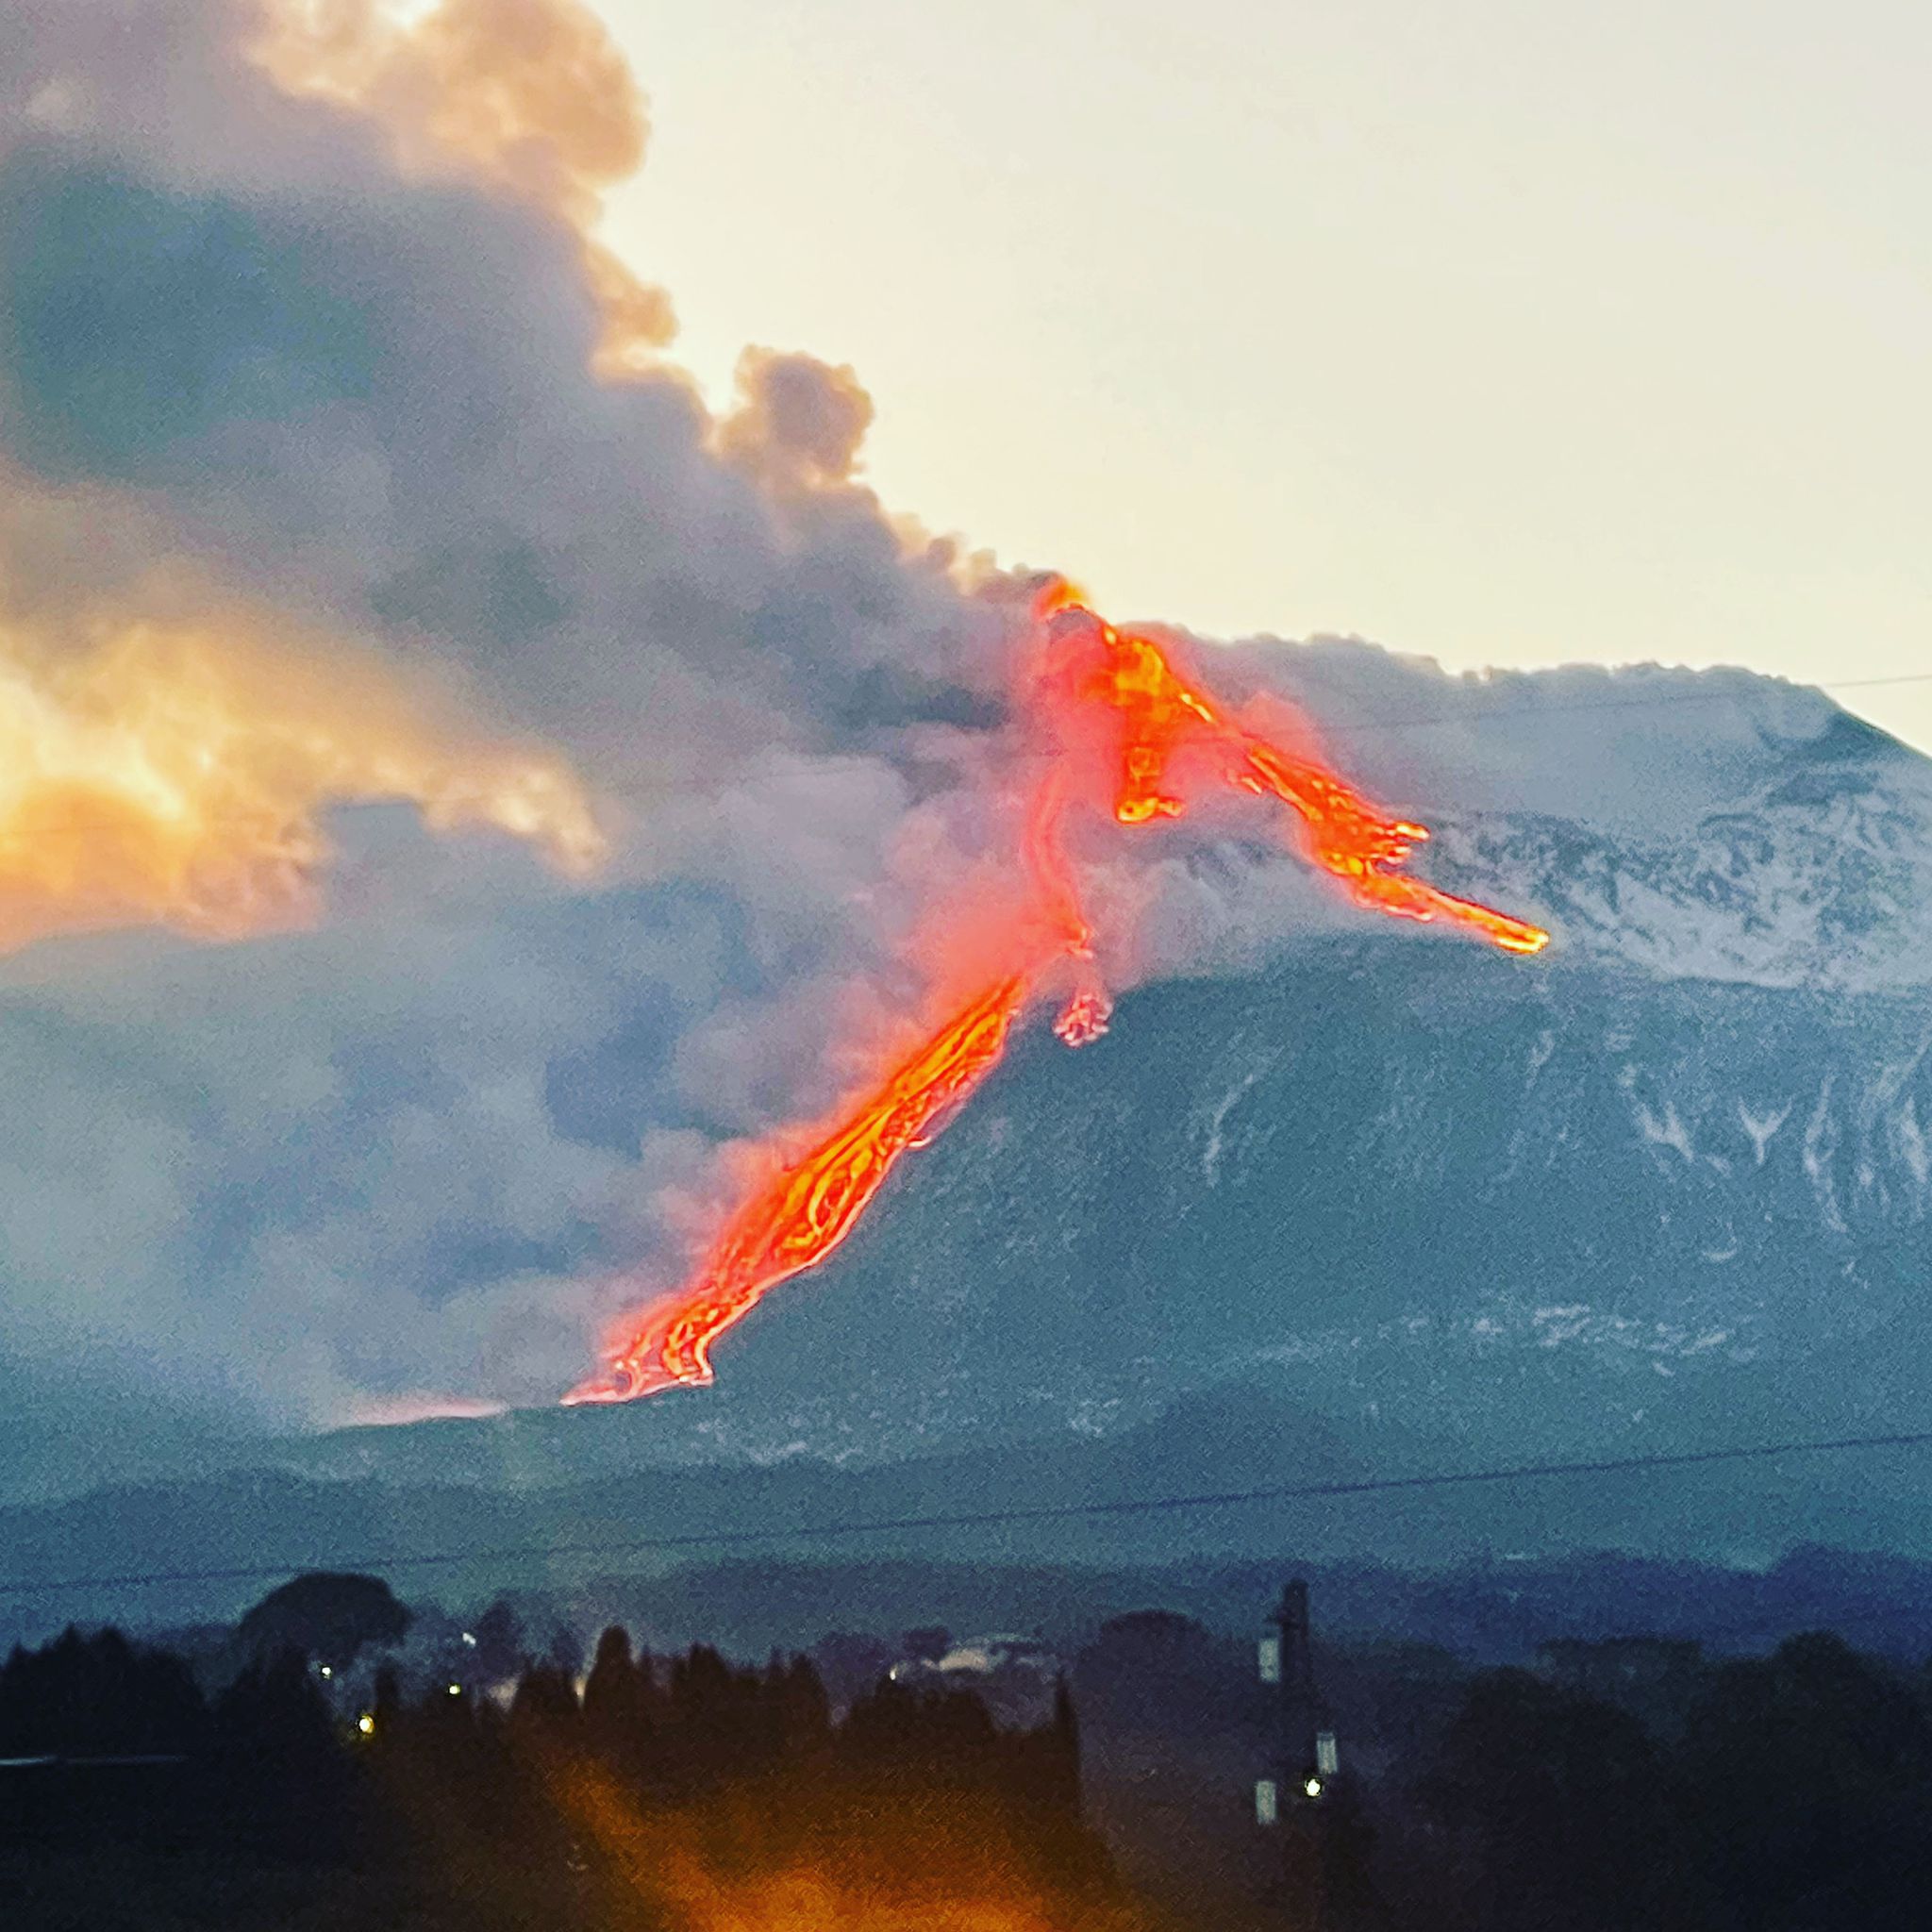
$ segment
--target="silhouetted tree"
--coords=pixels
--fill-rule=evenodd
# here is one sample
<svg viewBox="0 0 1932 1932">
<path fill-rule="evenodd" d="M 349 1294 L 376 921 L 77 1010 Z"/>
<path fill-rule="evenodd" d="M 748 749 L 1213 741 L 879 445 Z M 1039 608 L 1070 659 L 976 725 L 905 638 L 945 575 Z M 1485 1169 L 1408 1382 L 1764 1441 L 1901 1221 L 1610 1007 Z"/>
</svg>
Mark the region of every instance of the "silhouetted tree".
<svg viewBox="0 0 1932 1932">
<path fill-rule="evenodd" d="M 600 1637 L 583 1692 L 583 1727 L 588 1748 L 633 1783 L 645 1774 L 656 1727 L 649 1676 L 632 1658 L 628 1633 L 620 1626 L 610 1626 Z"/>
<path fill-rule="evenodd" d="M 399 1643 L 410 1625 L 411 1614 L 381 1579 L 364 1575 L 309 1572 L 271 1592 L 244 1615 L 237 1630 L 238 1643 L 248 1657 L 262 1662 L 287 1650 L 339 1669 L 349 1663 L 365 1646 Z"/>
<path fill-rule="evenodd" d="M 1515 1669 L 1478 1676 L 1444 1737 L 1423 1786 L 1423 1796 L 1458 1850 L 1465 1921 L 1497 1932 L 1597 1932 L 1656 1923 L 1671 1863 L 1672 1815 L 1660 1754 L 1637 1720 Z"/>
<path fill-rule="evenodd" d="M 577 1635 L 567 1626 L 559 1624 L 553 1626 L 543 1659 L 548 1666 L 573 1681 L 582 1673 L 584 1662 L 583 1646 Z"/>
<path fill-rule="evenodd" d="M 991 1783 L 999 1732 L 982 1700 L 962 1690 L 923 1689 L 888 1681 L 854 1705 L 839 1736 L 846 1761 L 866 1776 L 887 1774 L 943 1786 Z"/>
<path fill-rule="evenodd" d="M 1932 1855 L 1932 1720 L 1902 1676 L 1853 1652 L 1836 1636 L 1813 1635 L 1790 1640 L 1771 1658 L 1734 1663 L 1718 1670 L 1690 1716 L 1684 1751 L 1684 1803 L 1695 1836 L 1705 1925 L 1746 1932 L 1823 1932 L 1825 1927 L 1902 1925 L 1923 1922 Z"/>
<path fill-rule="evenodd" d="M 798 1655 L 776 1665 L 772 1691 L 776 1716 L 777 1741 L 780 1752 L 794 1761 L 808 1758 L 824 1750 L 831 1734 L 830 1701 L 824 1686 L 811 1659 Z"/>
<path fill-rule="evenodd" d="M 874 1689 L 897 1659 L 891 1646 L 873 1634 L 830 1631 L 811 1647 L 810 1657 L 835 1708 L 846 1708 L 854 1700 Z"/>
<path fill-rule="evenodd" d="M 472 1633 L 475 1640 L 475 1659 L 477 1670 L 487 1682 L 499 1683 L 517 1674 L 525 1656 L 525 1636 L 520 1620 L 508 1603 L 500 1597 L 490 1605 L 478 1618 Z"/>
<path fill-rule="evenodd" d="M 997 1890 L 1030 1923 L 1040 1900 L 1079 1901 L 1075 1924 L 1098 1928 L 1105 1858 L 1077 1819 L 1077 1727 L 1063 1686 L 1051 1725 L 1002 1732 L 974 1695 L 885 1687 L 835 1728 L 825 1689 L 809 1659 L 774 1655 L 763 1669 L 741 1669 L 704 1645 L 673 1661 L 662 1681 L 619 1628 L 601 1637 L 580 1707 L 571 1674 L 547 1661 L 524 1672 L 508 1714 L 439 1678 L 411 1703 L 388 1667 L 376 1674 L 368 1731 L 334 1722 L 312 1667 L 293 1649 L 247 1666 L 208 1712 L 181 1665 L 139 1652 L 115 1634 L 65 1637 L 0 1669 L 0 1736 L 71 1748 L 75 1740 L 143 1741 L 198 1725 L 198 1751 L 140 1791 L 176 1794 L 146 1819 L 157 1842 L 198 1851 L 181 1870 L 241 1876 L 270 1861 L 301 1861 L 305 1924 L 336 1924 L 325 1867 L 355 1868 L 354 1921 L 490 1932 L 535 1924 L 658 1929 L 672 1907 L 652 1883 L 672 1870 L 728 1899 L 804 1871 L 854 1908 L 888 1901 L 904 1924 L 944 1924 Z M 135 1845 L 124 1788 L 47 1781 L 14 1841 Z M 120 1923 L 260 1924 L 239 1890 L 236 1916 L 207 1918 L 163 1895 L 170 1879 L 150 1896 L 137 1885 Z M 0 1838 L 24 1814 L 0 1807 Z"/>
<path fill-rule="evenodd" d="M 509 1713 L 512 1731 L 557 1745 L 572 1741 L 579 1736 L 580 1708 L 572 1676 L 549 1663 L 532 1663 L 525 1672 L 517 1685 Z"/>
<path fill-rule="evenodd" d="M 341 1746 L 333 1719 L 300 1653 L 286 1651 L 266 1664 L 250 1666 L 222 1693 L 213 1712 L 211 1774 L 223 1804 L 241 1834 L 277 1855 L 307 1858 L 340 1857 L 353 1839 L 359 1819 L 355 1802 L 355 1771 Z"/>
<path fill-rule="evenodd" d="M 71 1626 L 58 1639 L 32 1653 L 17 1647 L 0 1672 L 0 1757 L 62 1756 L 71 1757 L 192 1752 L 202 1743 L 207 1722 L 205 1702 L 185 1665 L 171 1656 L 135 1646 L 114 1628 L 85 1637 Z"/>
<path fill-rule="evenodd" d="M 1252 1714 L 1251 1673 L 1232 1667 L 1225 1648 L 1198 1621 L 1173 1611 L 1149 1608 L 1108 1620 L 1074 1661 L 1074 1687 L 1082 1708 L 1117 1730 L 1156 1730 L 1169 1735 L 1200 1736 L 1232 1729 Z"/>
</svg>

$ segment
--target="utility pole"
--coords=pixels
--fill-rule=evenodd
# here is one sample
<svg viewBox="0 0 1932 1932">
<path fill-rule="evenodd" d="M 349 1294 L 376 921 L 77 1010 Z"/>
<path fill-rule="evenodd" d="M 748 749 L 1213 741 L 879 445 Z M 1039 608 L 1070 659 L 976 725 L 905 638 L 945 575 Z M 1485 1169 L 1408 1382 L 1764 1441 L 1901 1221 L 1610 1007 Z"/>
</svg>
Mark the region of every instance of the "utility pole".
<svg viewBox="0 0 1932 1932">
<path fill-rule="evenodd" d="M 1259 1780 L 1256 1788 L 1257 1822 L 1279 1834 L 1281 1854 L 1279 1892 L 1286 1923 L 1307 1932 L 1326 1932 L 1329 1923 L 1327 1890 L 1328 1822 L 1339 1767 L 1339 1751 L 1314 1680 L 1307 1584 L 1299 1578 L 1287 1583 L 1274 1621 L 1275 1634 L 1262 1638 L 1259 1648 L 1260 1681 L 1277 1689 L 1276 1757 L 1273 1775 Z"/>
</svg>

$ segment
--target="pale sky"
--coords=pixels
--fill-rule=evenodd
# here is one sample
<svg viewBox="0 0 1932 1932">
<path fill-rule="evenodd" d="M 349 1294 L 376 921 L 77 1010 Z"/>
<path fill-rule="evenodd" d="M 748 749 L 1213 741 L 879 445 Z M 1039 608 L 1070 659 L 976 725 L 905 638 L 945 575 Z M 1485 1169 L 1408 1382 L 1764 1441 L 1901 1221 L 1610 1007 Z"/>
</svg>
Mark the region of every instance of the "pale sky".
<svg viewBox="0 0 1932 1932">
<path fill-rule="evenodd" d="M 598 0 L 650 92 L 656 134 L 644 174 L 612 204 L 610 238 L 677 301 L 682 356 L 717 397 L 749 341 L 852 362 L 878 404 L 871 475 L 890 502 L 1016 561 L 1065 568 L 1115 616 L 1172 619 L 1213 633 L 1352 631 L 1458 666 L 1584 660 L 1742 663 L 1812 681 L 1932 670 L 1932 9 L 1902 0 Z M 1932 687 L 1844 694 L 1855 708 L 1932 750 Z"/>
</svg>

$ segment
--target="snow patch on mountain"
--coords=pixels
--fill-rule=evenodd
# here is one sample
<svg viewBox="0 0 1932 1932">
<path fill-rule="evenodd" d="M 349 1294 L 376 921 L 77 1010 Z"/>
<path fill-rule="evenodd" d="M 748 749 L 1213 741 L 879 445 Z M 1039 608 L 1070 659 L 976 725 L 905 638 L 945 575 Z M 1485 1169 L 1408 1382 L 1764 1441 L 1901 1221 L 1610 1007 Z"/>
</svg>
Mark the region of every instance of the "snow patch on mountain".
<svg viewBox="0 0 1932 1932">
<path fill-rule="evenodd" d="M 1244 1074 L 1217 1103 L 1211 1112 L 1201 1164 L 1203 1178 L 1210 1189 L 1216 1185 L 1224 1148 L 1224 1128 L 1230 1112 L 1253 1089 L 1266 1068 L 1258 1065 Z"/>
<path fill-rule="evenodd" d="M 1768 760 L 1772 771 L 1742 797 L 1672 832 L 1613 835 L 1548 814 L 1493 813 L 1441 821 L 1430 852 L 1432 870 L 1462 890 L 1542 918 L 1556 932 L 1557 956 L 1636 970 L 1651 976 L 1846 991 L 1903 990 L 1932 982 L 1932 762 L 1843 715 L 1822 738 Z"/>
<path fill-rule="evenodd" d="M 1757 1113 L 1741 1097 L 1737 1103 L 1737 1110 L 1740 1124 L 1751 1142 L 1755 1167 L 1763 1168 L 1770 1142 L 1789 1118 L 1791 1111 L 1791 1103 L 1788 1102 L 1765 1114 Z"/>
</svg>

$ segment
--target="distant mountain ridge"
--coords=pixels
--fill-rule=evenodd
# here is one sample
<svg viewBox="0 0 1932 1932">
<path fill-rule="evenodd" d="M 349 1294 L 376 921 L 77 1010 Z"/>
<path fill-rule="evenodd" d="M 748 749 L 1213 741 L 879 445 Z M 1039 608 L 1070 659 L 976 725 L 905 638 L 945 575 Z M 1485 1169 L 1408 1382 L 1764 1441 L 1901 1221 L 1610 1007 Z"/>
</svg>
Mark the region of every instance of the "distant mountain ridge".
<svg viewBox="0 0 1932 1932">
<path fill-rule="evenodd" d="M 1343 1619 L 1359 1628 L 1482 1645 L 1482 1605 L 1519 1601 L 1508 1629 L 1532 1638 L 1589 1624 L 1577 1591 L 1531 1591 L 1539 1574 L 1599 1573 L 1594 1628 L 1714 1626 L 1720 1617 L 1685 1584 L 1674 1606 L 1666 1572 L 1696 1568 L 1727 1619 L 1740 1603 L 1765 1619 L 1846 1620 L 1860 1603 L 1847 1577 L 1879 1578 L 1862 1595 L 1897 1623 L 1932 1561 L 1924 1501 L 1928 1452 L 1903 1450 L 1860 1457 L 1337 1495 L 1267 1497 L 1141 1511 L 1132 1505 L 1456 1469 L 1446 1443 L 1314 1421 L 1281 1390 L 1244 1382 L 1209 1391 L 1116 1438 L 1049 1437 L 851 1470 L 805 1459 L 765 1468 L 639 1469 L 554 1487 L 306 1478 L 260 1472 L 96 1492 L 64 1504 L 0 1510 L 7 1580 L 46 1585 L 0 1596 L 0 1641 L 48 1633 L 71 1619 L 146 1628 L 232 1620 L 274 1584 L 304 1571 L 348 1569 L 384 1577 L 406 1602 L 474 1608 L 502 1590 L 547 1593 L 594 1623 L 635 1598 L 681 1598 L 691 1607 L 680 1639 L 753 1629 L 758 1644 L 808 1641 L 827 1627 L 866 1627 L 867 1575 L 963 1565 L 979 1574 L 1026 1571 L 1042 1603 L 1109 1571 L 1160 1572 L 1157 1600 L 1190 1606 L 1218 1570 L 1252 1567 L 1251 1607 L 1270 1601 L 1284 1565 L 1416 1574 L 1413 1614 L 1381 1609 L 1365 1581 Z M 822 1626 L 771 1625 L 793 1576 L 840 1570 L 849 1592 L 809 1612 Z M 1840 1552 L 1814 1570 L 1809 1605 L 1752 1581 L 1830 1538 Z M 724 1566 L 740 1573 L 740 1590 L 708 1612 L 695 1577 Z M 984 1628 L 1036 1622 L 1020 1596 L 973 1608 Z M 901 1623 L 929 1621 L 941 1608 L 911 1602 Z"/>
</svg>

